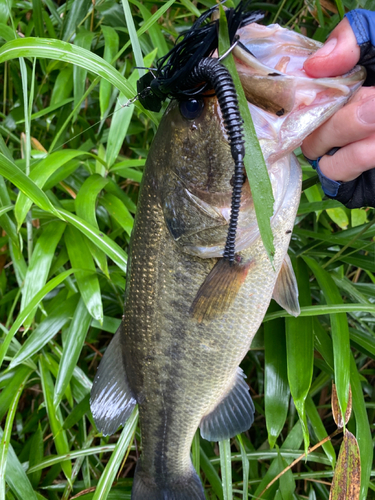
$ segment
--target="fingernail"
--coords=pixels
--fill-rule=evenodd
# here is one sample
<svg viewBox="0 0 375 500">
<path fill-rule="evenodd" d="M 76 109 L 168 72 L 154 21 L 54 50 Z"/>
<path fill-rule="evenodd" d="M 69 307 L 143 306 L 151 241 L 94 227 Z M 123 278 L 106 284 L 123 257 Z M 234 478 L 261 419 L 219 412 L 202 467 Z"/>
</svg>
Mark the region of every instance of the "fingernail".
<svg viewBox="0 0 375 500">
<path fill-rule="evenodd" d="M 365 101 L 358 107 L 357 114 L 360 121 L 365 124 L 374 124 L 375 122 L 375 98 L 371 98 L 371 99 Z"/>
<path fill-rule="evenodd" d="M 328 55 L 333 51 L 336 46 L 337 42 L 337 38 L 332 38 L 324 44 L 324 46 L 314 53 L 311 57 L 324 57 Z"/>
</svg>

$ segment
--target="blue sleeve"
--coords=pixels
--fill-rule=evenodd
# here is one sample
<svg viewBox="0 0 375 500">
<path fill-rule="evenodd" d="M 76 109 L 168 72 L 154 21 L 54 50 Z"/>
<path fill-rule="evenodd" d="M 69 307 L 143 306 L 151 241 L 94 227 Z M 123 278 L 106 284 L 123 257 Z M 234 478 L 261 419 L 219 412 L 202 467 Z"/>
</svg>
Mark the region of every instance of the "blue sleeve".
<svg viewBox="0 0 375 500">
<path fill-rule="evenodd" d="M 363 45 L 365 43 L 370 42 L 372 46 L 375 46 L 375 12 L 370 11 L 362 9 L 355 9 L 344 15 L 348 20 L 355 35 L 359 46 Z"/>
<path fill-rule="evenodd" d="M 321 157 L 316 160 L 311 160 L 307 158 L 307 160 L 317 172 L 324 192 L 328 197 L 339 201 L 349 208 L 375 207 L 375 168 L 364 172 L 360 176 L 353 180 L 346 182 L 338 182 L 328 178 L 320 171 L 319 162 Z M 333 148 L 326 154 L 332 155 L 341 148 Z"/>
<path fill-rule="evenodd" d="M 366 68 L 367 76 L 363 86 L 371 86 L 375 85 L 375 12 L 362 9 L 356 9 L 345 14 L 355 35 L 358 44 L 360 48 L 360 58 L 358 63 Z"/>
<path fill-rule="evenodd" d="M 317 173 L 324 193 L 328 196 L 334 198 L 337 196 L 340 187 L 342 183 L 329 178 L 323 174 L 323 173 L 320 169 L 319 162 L 321 158 L 320 156 L 317 160 L 311 160 L 305 157 L 307 160 Z"/>
</svg>

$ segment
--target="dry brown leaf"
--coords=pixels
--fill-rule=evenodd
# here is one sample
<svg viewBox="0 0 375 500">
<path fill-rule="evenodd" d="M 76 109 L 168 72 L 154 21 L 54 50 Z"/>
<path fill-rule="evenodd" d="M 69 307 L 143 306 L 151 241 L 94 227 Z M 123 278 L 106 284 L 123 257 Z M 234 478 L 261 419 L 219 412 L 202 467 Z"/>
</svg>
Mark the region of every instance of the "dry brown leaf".
<svg viewBox="0 0 375 500">
<path fill-rule="evenodd" d="M 32 137 L 31 138 L 31 145 L 32 149 L 47 153 L 47 151 L 44 147 L 36 138 Z"/>
<path fill-rule="evenodd" d="M 32 149 L 46 153 L 47 153 L 47 151 L 44 147 L 36 138 L 32 137 L 30 139 Z M 20 136 L 21 142 L 21 156 L 23 159 L 25 154 L 26 148 L 26 135 L 23 131 Z"/>
<path fill-rule="evenodd" d="M 320 0 L 321 7 L 326 10 L 333 13 L 337 14 L 338 12 L 337 8 L 335 4 L 329 0 Z"/>
<path fill-rule="evenodd" d="M 355 436 L 348 431 L 346 431 L 341 446 L 332 482 L 329 500 L 359 500 L 360 496 L 360 483 L 361 471 L 359 447 Z"/>
<path fill-rule="evenodd" d="M 342 428 L 344 425 L 341 411 L 339 405 L 337 394 L 336 387 L 334 383 L 332 383 L 332 387 L 331 404 L 333 416 L 335 422 L 338 428 Z M 345 414 L 345 426 L 350 419 L 352 408 L 352 393 L 349 385 L 349 394 L 348 405 Z"/>
<path fill-rule="evenodd" d="M 329 11 L 330 12 L 337 14 L 337 8 L 331 1 L 327 0 L 320 0 L 320 4 L 322 9 L 323 16 L 324 15 L 328 20 L 330 17 Z M 310 0 L 305 0 L 305 4 L 308 9 L 309 13 L 313 16 L 315 20 L 319 23 L 319 21 L 318 12 L 316 8 L 315 3 Z"/>
</svg>

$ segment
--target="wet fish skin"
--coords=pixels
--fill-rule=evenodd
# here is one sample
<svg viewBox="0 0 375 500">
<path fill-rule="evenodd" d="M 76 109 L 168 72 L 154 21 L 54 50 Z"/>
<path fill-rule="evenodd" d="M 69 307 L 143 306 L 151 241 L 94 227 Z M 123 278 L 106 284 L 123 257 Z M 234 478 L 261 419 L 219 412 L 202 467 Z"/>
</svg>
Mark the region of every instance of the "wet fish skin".
<svg viewBox="0 0 375 500">
<path fill-rule="evenodd" d="M 206 98 L 202 114 L 194 120 L 187 120 L 181 115 L 178 102 L 171 103 L 162 120 L 150 151 L 143 179 L 131 244 L 123 322 L 103 359 L 93 386 L 91 406 L 98 428 L 106 434 L 113 433 L 128 417 L 138 401 L 142 436 L 142 454 L 135 473 L 132 500 L 173 500 L 204 499 L 203 488 L 190 460 L 191 441 L 199 425 L 203 436 L 211 440 L 223 439 L 248 429 L 253 421 L 254 408 L 239 365 L 246 353 L 267 309 L 277 281 L 291 282 L 277 277 L 287 273 L 293 285 L 293 276 L 285 261 L 300 197 L 301 171 L 297 161 L 290 151 L 299 145 L 304 136 L 331 113 L 342 93 L 335 90 L 335 102 L 318 103 L 305 110 L 305 127 L 299 126 L 302 115 L 299 105 L 288 115 L 280 118 L 250 106 L 265 155 L 275 196 L 275 211 L 271 223 L 276 251 L 272 268 L 259 235 L 249 187 L 245 183 L 237 242 L 238 253 L 247 271 L 235 300 L 226 311 L 210 320 L 198 321 L 191 313 L 190 309 L 200 287 L 222 254 L 227 231 L 233 170 L 233 161 L 216 98 Z M 285 123 L 290 124 L 287 145 L 282 130 Z M 295 304 L 291 306 L 291 313 L 298 313 Z M 274 295 L 282 302 L 283 292 Z M 350 88 L 343 99 L 349 99 Z M 299 118 L 293 122 L 292 112 Z"/>
<path fill-rule="evenodd" d="M 211 412 L 223 396 L 228 393 L 236 377 L 238 365 L 246 353 L 267 309 L 277 276 L 273 271 L 262 244 L 259 240 L 249 250 L 241 252 L 242 259 L 254 261 L 254 266 L 231 308 L 223 316 L 207 323 L 198 323 L 188 312 L 200 286 L 214 265 L 216 259 L 203 259 L 188 254 L 181 250 L 172 238 L 165 222 L 162 208 L 169 197 L 181 199 L 181 178 L 187 182 L 193 182 L 202 189 L 209 184 L 213 192 L 230 191 L 231 168 L 225 168 L 217 175 L 209 173 L 211 161 L 219 150 L 223 166 L 232 164 L 229 148 L 223 139 L 219 116 L 214 114 L 216 106 L 211 102 L 205 105 L 209 108 L 190 128 L 187 138 L 182 139 L 179 126 L 180 118 L 177 104 L 172 105 L 159 127 L 161 132 L 154 141 L 142 190 L 132 245 L 129 289 L 125 307 L 124 330 L 126 341 L 124 359 L 130 385 L 139 403 L 143 453 L 139 469 L 148 477 L 153 477 L 157 486 L 163 488 L 191 475 L 190 447 L 194 434 L 203 417 Z M 275 269 L 279 270 L 291 238 L 287 231 L 292 229 L 300 195 L 300 170 L 295 164 L 291 183 L 290 196 L 275 223 Z M 214 221 L 203 214 L 200 219 L 203 242 L 210 241 L 212 234 L 220 233 L 225 238 L 226 226 L 216 226 Z M 175 173 L 179 175 L 174 180 L 175 192 L 171 194 L 170 177 L 166 194 L 162 181 Z M 208 129 L 205 144 L 194 139 Z M 200 158 L 205 147 L 213 151 L 207 155 L 208 161 Z M 178 148 L 169 147 L 177 142 Z"/>
<path fill-rule="evenodd" d="M 221 192 L 228 193 L 229 204 L 232 159 L 228 144 L 223 136 L 221 120 L 215 98 L 207 100 L 206 109 L 199 119 L 190 124 L 187 138 L 182 139 L 181 131 L 182 123 L 177 103 L 172 104 L 162 121 L 151 149 L 142 187 L 131 245 L 125 311 L 121 335 L 122 355 L 130 388 L 139 405 L 143 449 L 135 480 L 133 498 L 163 499 L 162 494 L 181 490 L 178 495 L 165 498 L 205 498 L 190 461 L 190 448 L 193 437 L 203 417 L 212 412 L 218 402 L 226 396 L 238 379 L 238 365 L 246 353 L 267 309 L 279 270 L 288 247 L 300 194 L 301 174 L 298 164 L 293 163 L 289 182 L 289 193 L 273 224 L 276 250 L 274 265 L 277 272 L 273 270 L 260 239 L 240 254 L 245 261 L 251 260 L 254 264 L 234 303 L 224 315 L 206 323 L 200 323 L 191 316 L 189 310 L 201 284 L 216 262 L 216 258 L 203 259 L 185 252 L 171 235 L 162 209 L 170 209 L 167 199 L 182 199 L 185 188 L 191 181 L 203 191 L 209 185 L 214 195 Z M 202 245 L 210 243 L 212 236 L 225 240 L 227 227 L 203 213 L 199 218 Z M 231 435 L 248 428 L 252 420 L 251 406 L 244 426 L 239 402 L 238 429 L 229 429 Z M 217 175 L 212 170 L 212 161 L 219 158 L 223 167 Z M 190 221 L 190 206 L 186 205 L 187 225 L 178 227 L 180 238 Z M 209 131 L 204 140 L 196 140 L 204 131 Z M 170 146 L 175 141 L 179 142 L 177 149 Z M 202 155 L 202 148 L 209 151 L 206 157 Z M 229 437 L 221 433 L 220 438 Z"/>
</svg>

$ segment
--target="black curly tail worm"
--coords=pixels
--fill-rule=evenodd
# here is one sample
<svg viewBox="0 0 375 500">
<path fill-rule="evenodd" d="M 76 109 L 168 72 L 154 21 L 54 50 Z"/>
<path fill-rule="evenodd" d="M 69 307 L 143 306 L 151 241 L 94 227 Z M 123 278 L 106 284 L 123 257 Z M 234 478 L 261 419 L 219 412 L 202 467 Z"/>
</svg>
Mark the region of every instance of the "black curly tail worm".
<svg viewBox="0 0 375 500">
<path fill-rule="evenodd" d="M 224 258 L 232 264 L 235 258 L 235 242 L 240 206 L 244 172 L 244 160 L 245 152 L 243 128 L 243 121 L 239 109 L 237 95 L 233 80 L 229 72 L 226 67 L 222 65 L 218 59 L 208 58 L 204 58 L 196 65 L 184 83 L 184 87 L 191 88 L 203 82 L 208 82 L 213 89 L 217 97 L 223 117 L 226 130 L 229 137 L 231 152 L 235 164 L 231 205 L 231 213 L 226 242 L 224 250 Z"/>
</svg>

